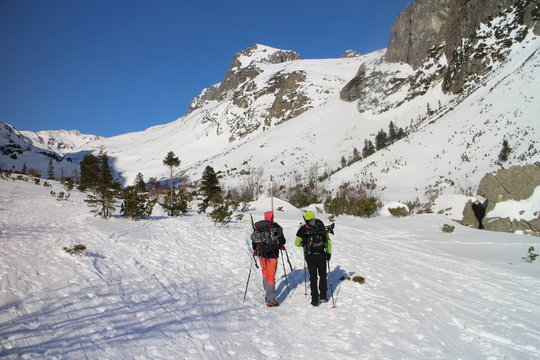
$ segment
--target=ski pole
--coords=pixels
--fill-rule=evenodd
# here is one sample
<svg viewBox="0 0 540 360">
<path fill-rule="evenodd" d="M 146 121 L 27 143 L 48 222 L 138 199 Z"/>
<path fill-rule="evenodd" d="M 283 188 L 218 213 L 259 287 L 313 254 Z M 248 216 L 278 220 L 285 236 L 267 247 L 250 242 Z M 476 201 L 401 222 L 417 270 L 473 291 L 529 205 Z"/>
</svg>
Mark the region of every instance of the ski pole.
<svg viewBox="0 0 540 360">
<path fill-rule="evenodd" d="M 290 261 L 288 253 L 286 249 L 287 248 L 284 248 L 287 259 L 287 261 L 290 267 L 291 272 L 293 272 L 293 268 Z"/>
<path fill-rule="evenodd" d="M 330 265 L 329 260 L 327 260 L 328 270 L 328 274 L 331 291 L 332 301 L 333 306 L 332 307 L 332 308 L 336 308 L 334 298 L 333 291 L 332 276 L 330 274 Z"/>
<path fill-rule="evenodd" d="M 308 295 L 307 292 L 307 281 L 306 266 L 306 262 L 304 258 L 304 278 L 305 290 L 305 294 L 303 295 L 307 296 Z"/>
<path fill-rule="evenodd" d="M 250 279 L 250 276 L 252 271 L 252 267 L 253 263 L 250 262 L 250 267 L 248 275 L 248 277 L 245 290 L 243 301 L 245 301 L 247 293 L 249 283 Z"/>
<path fill-rule="evenodd" d="M 287 288 L 287 294 L 291 293 L 290 292 L 287 276 L 285 265 L 285 263 L 282 255 L 282 263 L 284 271 L 286 284 Z"/>
</svg>

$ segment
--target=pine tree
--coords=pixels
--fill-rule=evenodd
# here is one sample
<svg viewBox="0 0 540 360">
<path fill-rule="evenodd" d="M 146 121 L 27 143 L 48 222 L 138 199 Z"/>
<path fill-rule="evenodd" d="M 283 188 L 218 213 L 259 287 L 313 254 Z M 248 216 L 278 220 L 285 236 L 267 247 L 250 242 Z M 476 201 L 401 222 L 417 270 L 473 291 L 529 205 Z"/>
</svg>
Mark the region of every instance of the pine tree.
<svg viewBox="0 0 540 360">
<path fill-rule="evenodd" d="M 118 196 L 119 184 L 114 181 L 112 171 L 109 164 L 109 156 L 102 150 L 97 158 L 98 162 L 98 171 L 97 182 L 90 187 L 91 192 L 85 200 L 90 206 L 96 208 L 93 212 L 107 219 L 111 217 L 115 207 L 114 206 Z"/>
<path fill-rule="evenodd" d="M 136 177 L 134 181 L 134 185 L 137 192 L 146 192 L 146 183 L 144 182 L 144 178 L 143 174 L 139 172 Z"/>
<path fill-rule="evenodd" d="M 21 172 L 22 174 L 26 174 L 26 173 L 28 169 L 25 162 L 24 164 L 23 162 L 23 168 L 22 166 Z"/>
<path fill-rule="evenodd" d="M 180 161 L 178 157 L 171 151 L 169 151 L 167 155 L 163 161 L 163 164 L 169 167 L 170 169 L 170 194 L 169 198 L 171 202 L 170 206 L 168 207 L 172 208 L 173 193 L 173 168 L 176 167 L 180 166 Z M 171 212 L 169 215 L 172 216 Z"/>
<path fill-rule="evenodd" d="M 209 215 L 210 217 L 217 226 L 218 223 L 222 226 L 230 222 L 232 218 L 233 213 L 238 209 L 239 204 L 233 200 L 229 193 L 225 198 L 225 199 L 215 206 Z"/>
<path fill-rule="evenodd" d="M 134 220 L 138 220 L 146 216 L 150 216 L 154 206 L 157 200 L 150 200 L 147 193 L 139 192 L 136 187 L 128 187 L 122 191 L 122 196 L 123 202 L 121 206 L 121 214 Z"/>
<path fill-rule="evenodd" d="M 503 140 L 502 147 L 502 148 L 499 154 L 499 160 L 503 162 L 507 161 L 508 159 L 508 157 L 512 149 L 510 147 L 507 140 Z"/>
<path fill-rule="evenodd" d="M 347 161 L 345 157 L 346 156 L 342 156 L 341 161 L 340 159 L 341 166 L 342 168 L 346 166 L 347 165 Z"/>
<path fill-rule="evenodd" d="M 200 191 L 205 197 L 199 207 L 199 212 L 205 212 L 208 206 L 212 203 L 216 204 L 222 202 L 221 188 L 219 185 L 219 179 L 215 171 L 211 166 L 207 166 L 204 171 L 202 176 L 201 183 Z"/>
<path fill-rule="evenodd" d="M 353 150 L 353 161 L 357 161 L 361 159 L 361 156 L 359 150 L 355 147 Z"/>
<path fill-rule="evenodd" d="M 173 196 L 171 200 L 169 193 L 164 199 L 164 200 L 160 205 L 168 212 L 170 216 L 176 216 L 187 213 L 189 208 L 189 204 L 192 199 L 191 195 L 190 195 L 182 188 L 175 192 L 173 190 Z"/>
<path fill-rule="evenodd" d="M 49 159 L 48 170 L 47 175 L 48 173 L 47 178 L 49 180 L 54 180 L 55 178 L 54 174 L 55 174 L 54 168 L 53 166 L 52 159 Z"/>
<path fill-rule="evenodd" d="M 93 188 L 99 181 L 99 176 L 100 170 L 98 157 L 92 154 L 86 154 L 83 160 L 80 164 L 80 177 L 79 190 L 84 191 L 89 188 Z"/>
<path fill-rule="evenodd" d="M 398 139 L 397 132 L 394 124 L 391 120 L 390 122 L 389 127 L 389 138 L 392 142 Z"/>
<path fill-rule="evenodd" d="M 384 130 L 380 130 L 375 139 L 375 144 L 376 150 L 380 150 L 386 147 L 388 143 L 388 138 L 386 133 Z"/>
<path fill-rule="evenodd" d="M 364 147 L 362 151 L 362 156 L 365 158 L 371 155 L 375 152 L 375 148 L 371 140 L 366 140 L 368 139 L 364 140 Z"/>
</svg>

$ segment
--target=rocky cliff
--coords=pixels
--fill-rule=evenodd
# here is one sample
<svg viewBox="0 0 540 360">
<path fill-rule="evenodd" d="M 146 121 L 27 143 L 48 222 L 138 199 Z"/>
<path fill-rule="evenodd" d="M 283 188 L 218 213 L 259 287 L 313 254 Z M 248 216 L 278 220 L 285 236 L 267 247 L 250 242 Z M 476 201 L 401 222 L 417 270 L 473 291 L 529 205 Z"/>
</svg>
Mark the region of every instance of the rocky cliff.
<svg viewBox="0 0 540 360">
<path fill-rule="evenodd" d="M 386 62 L 403 62 L 409 64 L 415 68 L 421 67 L 430 56 L 433 48 L 441 46 L 448 63 L 444 76 L 444 89 L 449 92 L 458 93 L 471 74 L 480 75 L 489 69 L 489 63 L 483 62 L 481 58 L 482 54 L 474 51 L 479 40 L 475 35 L 482 24 L 488 24 L 493 18 L 502 14 L 512 6 L 511 11 L 515 13 L 512 29 L 522 25 L 539 35 L 540 31 L 540 6 L 538 0 L 500 0 L 496 1 L 474 0 L 417 0 L 406 7 L 393 26 L 392 33 L 386 56 Z M 504 33 L 511 29 L 501 29 L 500 38 L 505 37 Z"/>
</svg>

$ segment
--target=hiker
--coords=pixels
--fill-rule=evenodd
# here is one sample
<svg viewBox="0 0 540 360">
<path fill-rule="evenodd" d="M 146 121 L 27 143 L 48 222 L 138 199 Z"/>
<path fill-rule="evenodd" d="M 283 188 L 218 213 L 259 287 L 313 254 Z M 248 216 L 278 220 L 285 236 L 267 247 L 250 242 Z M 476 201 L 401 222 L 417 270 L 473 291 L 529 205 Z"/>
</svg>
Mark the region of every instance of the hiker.
<svg viewBox="0 0 540 360">
<path fill-rule="evenodd" d="M 315 213 L 312 211 L 307 211 L 304 216 L 304 224 L 298 230 L 296 234 L 295 243 L 296 247 L 303 247 L 305 260 L 308 268 L 310 281 L 311 299 L 311 305 L 315 306 L 319 306 L 319 301 L 324 302 L 328 302 L 327 293 L 327 282 L 326 278 L 327 274 L 327 262 L 330 260 L 332 252 L 332 242 L 324 223 L 320 220 L 315 218 Z"/>
<path fill-rule="evenodd" d="M 263 284 L 265 292 L 265 299 L 267 307 L 275 307 L 280 305 L 276 300 L 275 276 L 278 262 L 279 250 L 284 249 L 284 245 L 286 241 L 281 227 L 278 223 L 274 222 L 274 215 L 272 211 L 268 211 L 264 213 L 264 220 L 257 221 L 254 225 L 254 230 L 251 235 L 252 245 L 254 250 L 253 254 L 258 256 L 259 262 L 262 270 Z"/>
</svg>

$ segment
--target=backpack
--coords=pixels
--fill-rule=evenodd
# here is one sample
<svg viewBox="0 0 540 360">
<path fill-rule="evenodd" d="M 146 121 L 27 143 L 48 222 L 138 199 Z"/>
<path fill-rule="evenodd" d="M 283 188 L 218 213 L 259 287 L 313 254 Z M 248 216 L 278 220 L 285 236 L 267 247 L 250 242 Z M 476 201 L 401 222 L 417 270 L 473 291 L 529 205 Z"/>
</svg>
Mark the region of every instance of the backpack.
<svg viewBox="0 0 540 360">
<path fill-rule="evenodd" d="M 276 227 L 274 228 L 270 227 L 269 222 L 265 221 L 260 221 L 255 224 L 253 232 L 250 237 L 252 242 L 257 244 L 258 249 L 260 249 L 261 253 L 266 253 L 273 250 L 279 244 L 280 228 Z"/>
<path fill-rule="evenodd" d="M 318 253 L 326 251 L 327 240 L 326 236 L 327 230 L 323 222 L 317 219 L 311 219 L 306 224 L 305 232 L 306 240 L 306 251 L 308 254 L 313 253 Z"/>
</svg>

